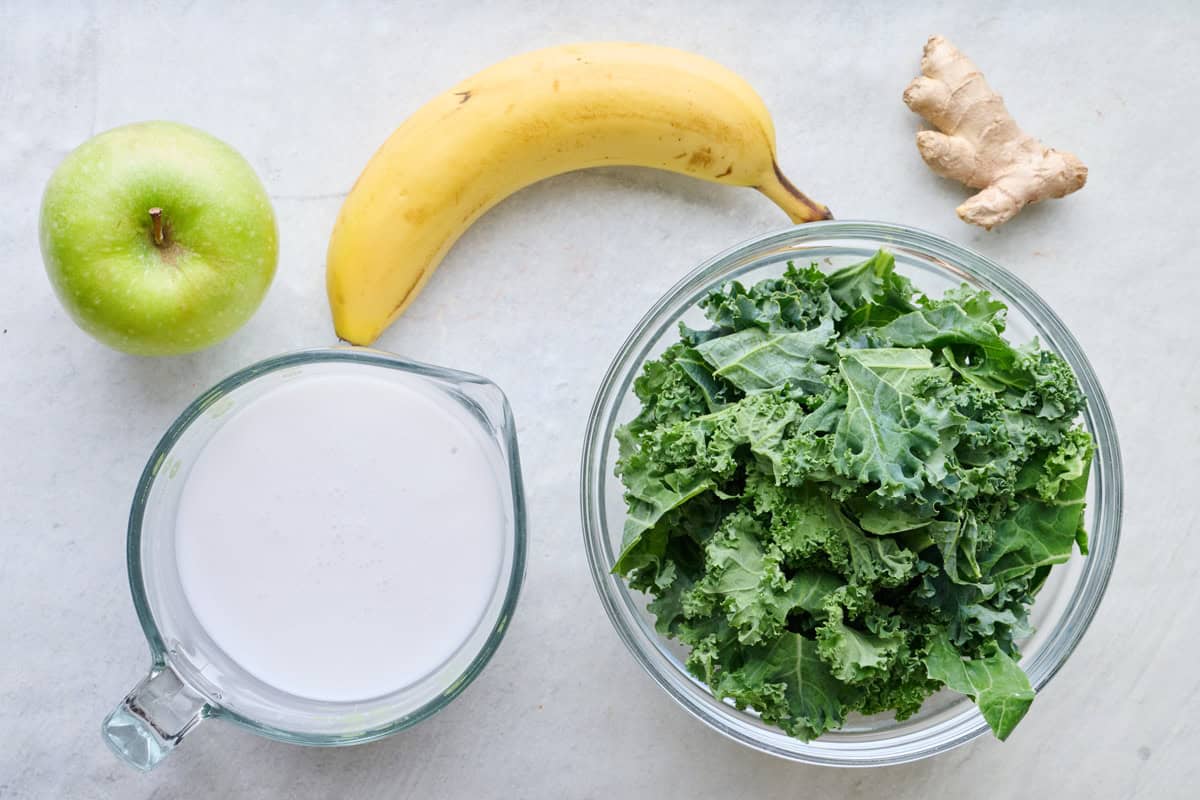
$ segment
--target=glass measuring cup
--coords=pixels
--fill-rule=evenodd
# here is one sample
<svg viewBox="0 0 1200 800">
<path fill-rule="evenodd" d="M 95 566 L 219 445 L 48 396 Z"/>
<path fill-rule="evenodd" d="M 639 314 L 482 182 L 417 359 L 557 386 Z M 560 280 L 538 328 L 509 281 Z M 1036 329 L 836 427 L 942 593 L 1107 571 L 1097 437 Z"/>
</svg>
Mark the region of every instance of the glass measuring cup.
<svg viewBox="0 0 1200 800">
<path fill-rule="evenodd" d="M 516 604 L 525 562 L 525 511 L 514 422 L 507 401 L 498 386 L 479 376 L 408 361 L 386 353 L 360 348 L 334 348 L 302 351 L 272 358 L 236 372 L 196 399 L 169 428 L 150 458 L 136 490 L 129 521 L 127 551 L 130 585 L 136 610 L 151 651 L 151 670 L 102 723 L 102 736 L 118 756 L 139 769 L 149 770 L 168 754 L 191 728 L 206 718 L 225 718 L 269 738 L 306 745 L 350 745 L 378 739 L 413 725 L 444 707 L 480 672 L 498 646 Z M 459 405 L 479 426 L 482 440 L 491 448 L 503 489 L 504 535 L 499 576 L 481 619 L 467 638 L 443 664 L 414 683 L 377 697 L 349 702 L 315 700 L 284 692 L 249 673 L 215 643 L 193 613 L 182 587 L 175 551 L 175 518 L 189 468 L 228 415 L 292 380 L 304 377 L 348 374 L 421 382 L 440 402 Z"/>
</svg>

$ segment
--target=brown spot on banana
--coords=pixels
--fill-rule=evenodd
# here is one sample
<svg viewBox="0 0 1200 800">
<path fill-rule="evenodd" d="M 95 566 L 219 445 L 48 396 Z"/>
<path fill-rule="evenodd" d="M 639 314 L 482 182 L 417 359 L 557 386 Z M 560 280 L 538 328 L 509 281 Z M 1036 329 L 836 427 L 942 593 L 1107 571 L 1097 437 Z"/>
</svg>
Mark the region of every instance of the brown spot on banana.
<svg viewBox="0 0 1200 800">
<path fill-rule="evenodd" d="M 692 153 L 687 163 L 688 168 L 702 168 L 710 166 L 713 160 L 712 150 L 708 147 L 704 147 Z"/>
<path fill-rule="evenodd" d="M 715 176 L 717 180 L 728 176 L 732 173 L 733 169 L 733 164 L 731 163 L 723 172 Z"/>
</svg>

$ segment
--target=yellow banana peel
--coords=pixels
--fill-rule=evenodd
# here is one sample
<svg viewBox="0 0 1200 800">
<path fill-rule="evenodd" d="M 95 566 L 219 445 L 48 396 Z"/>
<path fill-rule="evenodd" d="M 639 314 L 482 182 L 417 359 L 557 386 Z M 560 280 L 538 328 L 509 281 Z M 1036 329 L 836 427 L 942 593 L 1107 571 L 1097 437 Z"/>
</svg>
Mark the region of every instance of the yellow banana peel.
<svg viewBox="0 0 1200 800">
<path fill-rule="evenodd" d="M 591 43 L 549 48 L 513 57 L 480 72 L 422 107 L 399 127 L 374 155 L 344 202 L 331 238 L 327 258 L 327 286 L 336 332 L 345 341 L 366 346 L 409 306 L 452 245 L 476 219 L 501 200 L 530 184 L 564 172 L 599 166 L 641 166 L 667 170 L 710 181 L 758 189 L 798 223 L 831 217 L 828 210 L 799 191 L 782 175 L 776 162 L 774 125 L 763 102 L 743 79 L 717 63 L 686 51 L 632 43 Z"/>
</svg>

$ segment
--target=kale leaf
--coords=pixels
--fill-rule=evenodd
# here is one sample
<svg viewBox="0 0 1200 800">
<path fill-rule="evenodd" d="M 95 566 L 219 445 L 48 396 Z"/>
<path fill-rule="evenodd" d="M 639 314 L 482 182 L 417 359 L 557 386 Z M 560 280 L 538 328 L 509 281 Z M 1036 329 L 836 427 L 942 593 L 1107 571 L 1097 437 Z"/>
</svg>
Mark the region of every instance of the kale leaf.
<svg viewBox="0 0 1200 800">
<path fill-rule="evenodd" d="M 623 543 L 614 571 L 649 596 L 658 631 L 690 647 L 687 667 L 716 694 L 805 740 L 841 727 L 849 713 L 893 712 L 900 720 L 916 713 L 928 696 L 944 687 L 971 697 L 998 738 L 1007 738 L 1035 697 L 1019 662 L 1019 643 L 1030 634 L 1029 610 L 1051 567 L 1088 550 L 1083 514 L 1094 447 L 1091 438 L 1076 422 L 1085 401 L 1066 361 L 1034 343 L 1016 347 L 1004 338 L 1007 308 L 987 293 L 965 285 L 934 299 L 920 294 L 882 250 L 862 263 L 829 274 L 789 264 L 783 275 L 747 287 L 733 281 L 701 301 L 709 329 L 680 328 L 680 340 L 644 366 L 633 387 L 642 409 L 619 433 L 618 473 L 628 506 Z"/>
</svg>

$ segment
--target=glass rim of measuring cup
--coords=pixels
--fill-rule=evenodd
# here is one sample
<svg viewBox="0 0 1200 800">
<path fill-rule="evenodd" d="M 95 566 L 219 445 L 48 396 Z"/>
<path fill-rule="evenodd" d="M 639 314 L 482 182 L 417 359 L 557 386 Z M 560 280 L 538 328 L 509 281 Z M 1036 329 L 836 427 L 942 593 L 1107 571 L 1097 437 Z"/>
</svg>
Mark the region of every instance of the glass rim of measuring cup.
<svg viewBox="0 0 1200 800">
<path fill-rule="evenodd" d="M 414 361 L 384 351 L 352 346 L 305 349 L 271 357 L 234 372 L 192 401 L 168 428 L 155 447 L 137 483 L 128 523 L 126 552 L 129 584 L 137 616 L 151 651 L 152 663 L 149 673 L 103 721 L 102 734 L 109 747 L 125 761 L 144 771 L 153 767 L 173 749 L 191 728 L 206 718 L 222 718 L 268 738 L 296 744 L 319 746 L 344 746 L 377 740 L 416 724 L 445 707 L 478 676 L 498 648 L 514 612 L 524 575 L 527 549 L 526 512 L 515 425 L 507 398 L 496 384 L 479 375 Z M 511 511 L 501 566 L 489 605 L 479 625 L 491 620 L 490 628 L 465 667 L 434 695 L 396 717 L 355 729 L 333 732 L 300 731 L 262 721 L 229 706 L 218 686 L 180 668 L 155 616 L 147 588 L 143 554 L 144 530 L 152 493 L 165 468 L 169 472 L 168 458 L 192 425 L 233 392 L 264 377 L 314 364 L 343 364 L 388 369 L 410 374 L 456 390 L 458 399 L 489 434 L 508 473 Z M 443 674 L 446 665 L 461 662 L 468 646 L 483 630 L 478 626 L 446 663 L 421 679 L 390 694 L 358 701 L 323 701 L 292 695 L 257 679 L 265 688 L 297 704 L 336 710 L 343 718 L 369 718 L 368 714 L 356 715 L 351 709 L 397 695 Z M 209 648 L 220 648 L 197 621 L 197 631 Z M 222 658 L 234 664 L 232 657 L 222 651 Z"/>
</svg>

